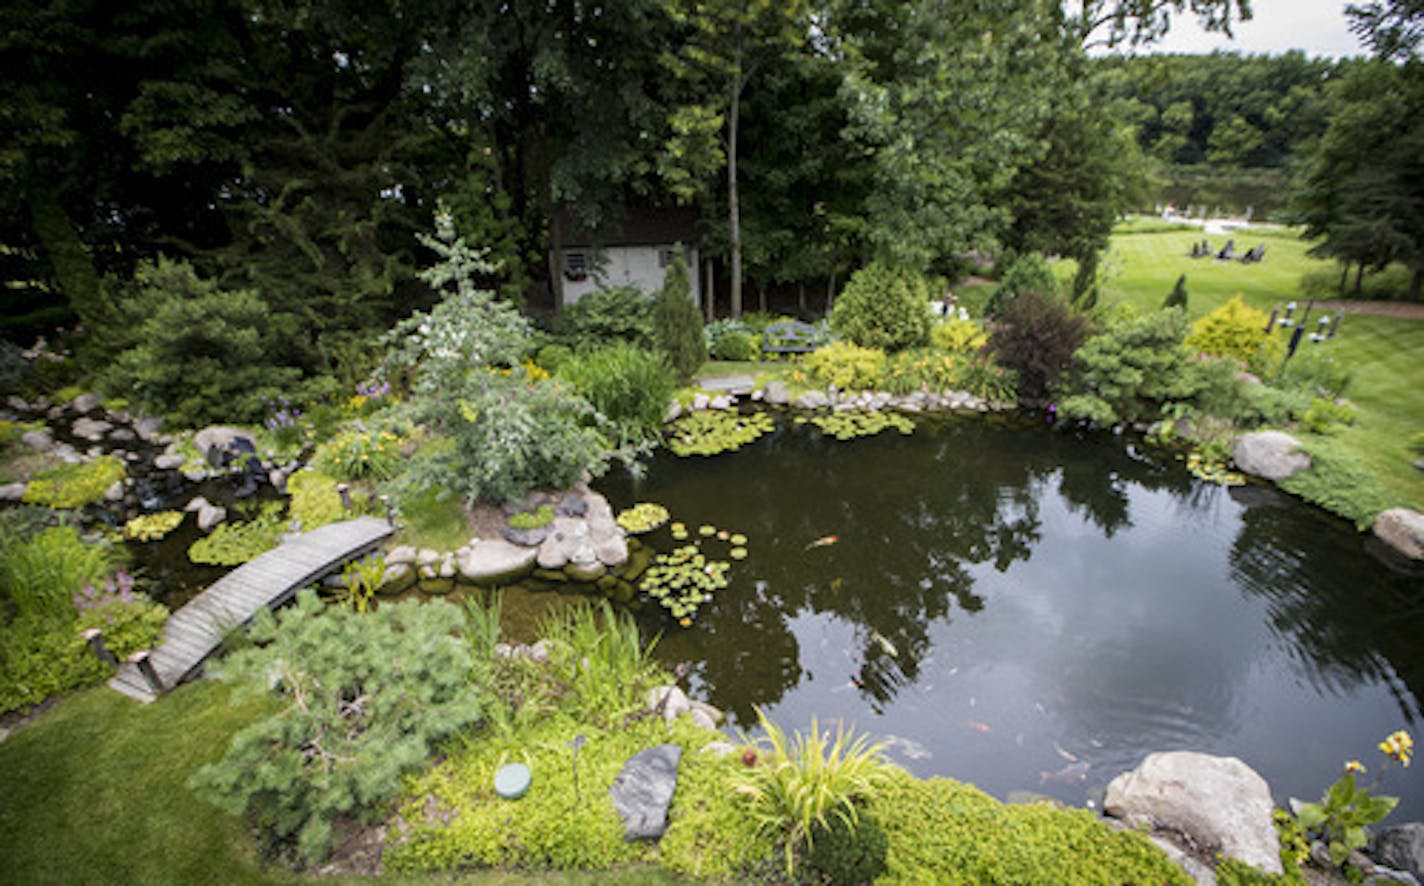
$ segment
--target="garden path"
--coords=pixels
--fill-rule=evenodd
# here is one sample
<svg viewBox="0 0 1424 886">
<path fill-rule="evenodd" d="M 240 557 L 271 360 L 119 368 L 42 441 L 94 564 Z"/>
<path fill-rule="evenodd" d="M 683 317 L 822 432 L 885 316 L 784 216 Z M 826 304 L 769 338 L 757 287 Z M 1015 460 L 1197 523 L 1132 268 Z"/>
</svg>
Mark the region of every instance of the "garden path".
<svg viewBox="0 0 1424 886">
<path fill-rule="evenodd" d="M 383 519 L 364 516 L 314 529 L 288 541 L 228 573 L 169 618 L 159 645 L 147 655 L 146 662 L 124 662 L 108 686 L 146 704 L 159 696 L 139 668 L 148 666 L 164 690 L 194 676 L 231 630 L 249 621 L 262 607 L 274 608 L 343 563 L 367 552 L 393 533 L 395 528 Z"/>
</svg>

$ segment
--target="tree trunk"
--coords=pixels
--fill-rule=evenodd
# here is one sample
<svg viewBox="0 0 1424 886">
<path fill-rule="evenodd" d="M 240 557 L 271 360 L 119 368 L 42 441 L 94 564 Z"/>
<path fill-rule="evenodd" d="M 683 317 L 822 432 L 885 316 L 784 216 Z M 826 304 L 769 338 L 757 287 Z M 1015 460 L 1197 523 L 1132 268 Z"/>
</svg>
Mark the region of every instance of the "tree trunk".
<svg viewBox="0 0 1424 886">
<path fill-rule="evenodd" d="M 739 106 L 742 83 L 740 51 L 738 51 L 734 62 L 736 71 L 731 90 L 728 126 L 728 160 L 727 164 L 729 231 L 731 265 L 730 270 L 730 310 L 732 318 L 740 318 L 742 311 L 742 263 L 740 233 L 739 200 L 737 181 Z"/>
<path fill-rule="evenodd" d="M 1354 296 L 1359 299 L 1362 295 L 1362 281 L 1365 265 L 1365 261 L 1360 261 L 1357 267 L 1354 288 Z"/>
<path fill-rule="evenodd" d="M 555 213 L 551 212 L 549 216 L 549 245 L 548 268 L 554 313 L 560 312 L 564 306 L 564 281 L 562 256 L 563 246 L 562 230 Z"/>
<path fill-rule="evenodd" d="M 1411 301 L 1420 301 L 1423 294 L 1424 296 L 1424 265 L 1415 268 L 1412 278 L 1407 298 Z"/>
<path fill-rule="evenodd" d="M 806 287 L 804 281 L 798 281 L 797 287 L 798 305 L 798 313 L 803 319 L 807 313 L 806 298 Z"/>
<path fill-rule="evenodd" d="M 764 314 L 768 313 L 766 291 L 766 284 L 764 280 L 758 282 L 758 299 L 759 311 Z"/>
<path fill-rule="evenodd" d="M 1342 261 L 1342 272 L 1338 287 L 1338 296 L 1343 299 L 1345 297 L 1349 271 L 1349 265 L 1348 261 Z"/>
<path fill-rule="evenodd" d="M 705 314 L 706 322 L 710 324 L 715 321 L 715 281 L 713 260 L 709 257 L 705 261 L 705 283 L 704 287 L 705 299 Z"/>
<path fill-rule="evenodd" d="M 832 312 L 836 288 L 835 283 L 836 276 L 833 270 L 828 278 L 825 314 L 829 318 Z"/>
</svg>

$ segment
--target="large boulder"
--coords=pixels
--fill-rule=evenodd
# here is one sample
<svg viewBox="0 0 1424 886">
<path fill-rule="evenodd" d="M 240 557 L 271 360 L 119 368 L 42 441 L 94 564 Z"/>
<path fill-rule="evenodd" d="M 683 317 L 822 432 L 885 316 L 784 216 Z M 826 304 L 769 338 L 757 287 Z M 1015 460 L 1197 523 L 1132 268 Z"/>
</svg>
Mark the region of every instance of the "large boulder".
<svg viewBox="0 0 1424 886">
<path fill-rule="evenodd" d="M 1393 508 L 1382 512 L 1377 516 L 1373 526 L 1373 533 L 1392 548 L 1407 557 L 1416 560 L 1424 559 L 1424 514 L 1406 508 Z"/>
<path fill-rule="evenodd" d="M 1232 857 L 1268 873 L 1280 874 L 1279 843 L 1272 819 L 1273 802 L 1267 781 L 1239 759 L 1218 757 L 1194 752 L 1178 751 L 1150 754 L 1137 769 L 1119 775 L 1108 786 L 1104 804 L 1105 811 L 1135 827 L 1162 828 L 1183 832 L 1200 848 Z"/>
<path fill-rule="evenodd" d="M 193 442 L 198 451 L 212 467 L 224 467 L 243 455 L 256 454 L 256 443 L 247 432 L 235 427 L 214 425 L 206 427 L 196 433 Z"/>
<path fill-rule="evenodd" d="M 626 840 L 659 839 L 668 827 L 667 813 L 675 791 L 682 748 L 674 744 L 661 744 L 638 753 L 627 760 L 609 789 L 610 796 L 624 824 Z"/>
<path fill-rule="evenodd" d="M 1240 435 L 1235 442 L 1233 458 L 1237 467 L 1245 473 L 1274 481 L 1278 481 L 1310 468 L 1313 463 L 1309 455 L 1300 450 L 1300 442 L 1293 437 L 1280 431 L 1264 431 Z"/>
<path fill-rule="evenodd" d="M 765 385 L 764 392 L 764 399 L 768 404 L 776 406 L 786 406 L 790 401 L 790 392 L 786 383 L 779 381 L 770 381 Z"/>
<path fill-rule="evenodd" d="M 1424 882 L 1424 822 L 1410 822 L 1384 828 L 1371 840 L 1370 854 L 1377 863 L 1398 870 L 1407 872 Z"/>
<path fill-rule="evenodd" d="M 511 582 L 529 573 L 535 566 L 538 554 L 537 549 L 519 546 L 503 539 L 476 539 L 456 553 L 459 573 L 465 580 L 478 585 L 496 585 Z"/>
</svg>

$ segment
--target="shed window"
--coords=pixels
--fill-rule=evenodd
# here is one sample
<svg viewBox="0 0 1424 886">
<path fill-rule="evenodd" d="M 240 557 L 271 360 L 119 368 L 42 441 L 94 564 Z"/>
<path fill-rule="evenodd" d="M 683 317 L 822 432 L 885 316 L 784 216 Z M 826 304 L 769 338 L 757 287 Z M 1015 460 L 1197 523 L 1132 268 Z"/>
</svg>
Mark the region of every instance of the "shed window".
<svg viewBox="0 0 1424 886">
<path fill-rule="evenodd" d="M 588 256 L 586 252 L 580 251 L 565 251 L 564 256 L 564 275 L 567 279 L 576 281 L 586 279 L 588 275 Z"/>
<path fill-rule="evenodd" d="M 674 259 L 680 250 L 675 247 L 663 247 L 659 248 L 659 268 L 666 268 L 673 263 Z"/>
</svg>

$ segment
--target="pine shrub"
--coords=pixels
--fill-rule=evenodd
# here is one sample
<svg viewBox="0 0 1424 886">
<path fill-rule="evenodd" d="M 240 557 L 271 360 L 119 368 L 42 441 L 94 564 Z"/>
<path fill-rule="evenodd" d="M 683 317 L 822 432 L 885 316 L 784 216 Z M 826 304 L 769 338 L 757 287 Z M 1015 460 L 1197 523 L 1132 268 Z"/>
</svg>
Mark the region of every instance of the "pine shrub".
<svg viewBox="0 0 1424 886">
<path fill-rule="evenodd" d="M 929 308 L 932 289 L 930 281 L 920 274 L 898 270 L 878 261 L 855 272 L 836 301 L 831 316 L 831 326 L 841 336 L 858 346 L 892 352 L 929 344 L 933 318 Z"/>
<path fill-rule="evenodd" d="M 701 313 L 692 299 L 687 266 L 679 250 L 668 268 L 663 286 L 653 306 L 653 332 L 657 348 L 663 353 L 681 381 L 688 382 L 707 359 L 707 349 L 703 334 L 703 324 Z"/>
</svg>

